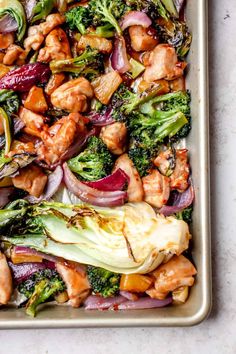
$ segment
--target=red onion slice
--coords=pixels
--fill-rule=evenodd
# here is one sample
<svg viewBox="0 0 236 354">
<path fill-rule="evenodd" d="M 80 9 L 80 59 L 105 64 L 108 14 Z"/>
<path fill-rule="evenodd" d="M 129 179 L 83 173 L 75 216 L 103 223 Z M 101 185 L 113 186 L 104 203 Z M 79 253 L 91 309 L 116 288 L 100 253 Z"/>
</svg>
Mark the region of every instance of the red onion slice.
<svg viewBox="0 0 236 354">
<path fill-rule="evenodd" d="M 126 301 L 126 298 L 122 296 L 109 297 L 105 298 L 95 295 L 91 295 L 86 299 L 84 303 L 86 311 L 87 310 L 98 310 L 98 309 L 102 310 L 109 309 L 117 309 L 117 307 L 121 304 Z"/>
<path fill-rule="evenodd" d="M 43 200 L 49 200 L 57 191 L 58 190 L 63 178 L 63 171 L 61 167 L 62 166 L 57 166 L 55 170 L 49 175 L 47 184 L 44 193 L 38 198 L 35 197 L 30 195 L 25 198 L 27 200 L 31 203 L 38 203 L 42 201 Z"/>
<path fill-rule="evenodd" d="M 191 205 L 194 199 L 194 189 L 191 182 L 189 183 L 191 183 L 188 189 L 182 193 L 177 192 L 174 196 L 174 201 L 173 199 L 172 205 L 164 205 L 158 212 L 164 215 L 164 216 L 168 216 L 181 211 Z"/>
<path fill-rule="evenodd" d="M 47 267 L 45 263 L 37 262 L 25 263 L 17 264 L 13 264 L 13 263 L 9 261 L 8 263 L 13 273 L 13 278 L 15 283 L 18 284 L 23 281 L 30 277 L 32 274 L 40 270 L 46 269 Z"/>
<path fill-rule="evenodd" d="M 123 170 L 119 168 L 114 173 L 99 180 L 91 182 L 83 182 L 87 185 L 93 188 L 103 191 L 112 191 L 123 190 L 124 186 L 129 183 L 129 177 Z"/>
<path fill-rule="evenodd" d="M 27 19 L 27 20 L 31 20 L 34 14 L 33 10 L 37 3 L 37 0 L 24 0 L 23 3 L 24 8 L 26 13 Z"/>
<path fill-rule="evenodd" d="M 67 163 L 63 163 L 64 177 L 64 181 L 67 188 L 74 194 L 84 202 L 87 203 L 98 206 L 107 206 L 107 207 L 123 205 L 127 197 L 127 193 L 124 191 L 115 191 L 111 192 L 105 191 L 100 191 L 96 189 L 90 187 L 78 180 L 68 167 Z"/>
<path fill-rule="evenodd" d="M 120 291 L 120 295 L 131 301 L 136 301 L 140 298 L 139 297 L 137 294 L 126 291 Z"/>
<path fill-rule="evenodd" d="M 145 28 L 148 28 L 152 23 L 151 19 L 143 12 L 139 11 L 130 11 L 123 16 L 119 24 L 123 32 L 126 28 L 127 28 L 134 25 L 140 25 Z"/>
<path fill-rule="evenodd" d="M 45 260 L 49 261 L 47 262 L 53 263 L 60 262 L 62 259 L 58 257 L 43 253 L 30 248 L 25 246 L 15 246 L 14 249 L 15 254 L 27 255 L 27 256 L 31 255 L 35 255 L 39 256 Z"/>
<path fill-rule="evenodd" d="M 111 62 L 112 68 L 122 74 L 130 70 L 131 66 L 129 62 L 126 49 L 126 45 L 125 40 L 123 36 L 120 36 L 116 38 L 114 42 L 114 47 L 113 52 L 111 56 Z"/>
<path fill-rule="evenodd" d="M 0 188 L 0 209 L 4 207 L 4 206 L 10 202 L 10 197 L 12 194 L 14 190 L 14 187 L 4 187 Z"/>
<path fill-rule="evenodd" d="M 136 301 L 128 301 L 124 302 L 119 305 L 118 306 L 118 310 L 127 310 L 146 309 L 157 308 L 164 307 L 172 303 L 172 297 L 169 297 L 163 300 L 153 299 L 149 297 L 142 297 L 144 298 L 140 298 Z"/>
<path fill-rule="evenodd" d="M 104 113 L 94 112 L 90 112 L 87 116 L 87 117 L 94 126 L 105 126 L 113 123 L 114 121 L 114 120 L 111 115 L 112 111 L 112 108 L 108 108 Z"/>
<path fill-rule="evenodd" d="M 18 25 L 15 19 L 15 18 L 8 14 L 4 16 L 0 19 L 0 33 L 8 33 L 16 31 L 18 29 Z"/>
</svg>

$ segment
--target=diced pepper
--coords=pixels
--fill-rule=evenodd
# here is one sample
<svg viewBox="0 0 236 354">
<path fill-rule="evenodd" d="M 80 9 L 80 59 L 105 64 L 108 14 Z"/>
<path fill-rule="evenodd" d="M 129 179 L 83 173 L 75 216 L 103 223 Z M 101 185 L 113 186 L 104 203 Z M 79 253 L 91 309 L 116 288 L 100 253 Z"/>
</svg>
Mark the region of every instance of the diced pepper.
<svg viewBox="0 0 236 354">
<path fill-rule="evenodd" d="M 102 103 L 106 105 L 108 104 L 113 94 L 117 89 L 122 82 L 122 79 L 118 72 L 114 71 L 112 71 L 95 79 L 92 83 L 92 84 L 96 98 Z"/>
<path fill-rule="evenodd" d="M 48 106 L 42 88 L 35 86 L 33 86 L 30 90 L 26 99 L 24 103 L 24 107 L 34 112 L 39 113 L 44 113 L 48 108 Z"/>
<path fill-rule="evenodd" d="M 153 283 L 154 282 L 152 278 L 148 276 L 144 275 L 136 274 L 131 274 L 125 275 L 127 274 L 122 274 L 120 284 L 120 290 L 134 292 L 144 292 L 150 288 L 150 287 Z"/>
</svg>

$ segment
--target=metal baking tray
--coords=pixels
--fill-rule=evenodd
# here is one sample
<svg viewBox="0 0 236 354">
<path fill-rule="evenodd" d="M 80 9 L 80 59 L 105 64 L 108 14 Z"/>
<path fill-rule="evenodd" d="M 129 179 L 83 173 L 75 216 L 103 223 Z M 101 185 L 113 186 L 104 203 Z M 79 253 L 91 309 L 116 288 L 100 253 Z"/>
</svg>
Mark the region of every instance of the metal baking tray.
<svg viewBox="0 0 236 354">
<path fill-rule="evenodd" d="M 186 14 L 188 23 L 193 35 L 192 47 L 188 57 L 189 67 L 187 78 L 187 88 L 191 90 L 192 102 L 192 130 L 185 144 L 190 151 L 192 174 L 196 192 L 192 229 L 193 238 L 192 253 L 194 261 L 198 271 L 195 284 L 191 290 L 190 297 L 184 305 L 178 306 L 171 306 L 166 308 L 147 310 L 119 311 L 86 311 L 82 309 L 74 309 L 68 306 L 61 306 L 50 304 L 44 305 L 43 311 L 39 312 L 36 318 L 32 319 L 25 314 L 25 309 L 5 308 L 0 309 L 0 328 L 4 329 L 17 328 L 22 328 L 99 327 L 126 327 L 163 326 L 189 326 L 198 324 L 208 316 L 211 306 L 211 262 L 210 239 L 210 216 L 209 193 L 209 157 L 208 146 L 209 142 L 208 115 L 208 64 L 207 41 L 207 0 L 187 0 Z"/>
</svg>

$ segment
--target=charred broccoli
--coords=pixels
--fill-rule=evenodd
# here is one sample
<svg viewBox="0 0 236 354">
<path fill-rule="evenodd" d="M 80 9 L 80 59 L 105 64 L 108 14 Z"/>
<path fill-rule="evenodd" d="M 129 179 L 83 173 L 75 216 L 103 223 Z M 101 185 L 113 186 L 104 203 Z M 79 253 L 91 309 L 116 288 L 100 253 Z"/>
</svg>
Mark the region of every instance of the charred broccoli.
<svg viewBox="0 0 236 354">
<path fill-rule="evenodd" d="M 38 305 L 47 301 L 53 298 L 56 294 L 65 290 L 66 288 L 65 284 L 59 275 L 55 270 L 49 269 L 44 269 L 46 270 L 41 270 L 35 273 L 29 278 L 23 282 L 18 285 L 18 291 L 25 296 L 28 301 L 26 305 L 26 313 L 29 315 L 34 317 L 36 315 L 37 307 Z"/>
<path fill-rule="evenodd" d="M 136 143 L 129 149 L 128 154 L 130 158 L 133 162 L 135 166 L 139 173 L 140 177 L 145 177 L 143 176 L 147 175 L 148 171 L 151 167 L 152 163 L 152 158 L 154 154 L 155 149 L 152 151 L 140 146 Z"/>
<path fill-rule="evenodd" d="M 127 8 L 127 6 L 124 1 L 120 0 L 110 1 L 112 0 L 91 0 L 89 3 L 89 10 L 93 17 L 93 25 L 96 27 L 100 25 L 110 24 L 116 31 L 118 35 L 122 35 L 122 31 L 120 27 L 118 22 L 119 18 L 123 15 Z"/>
<path fill-rule="evenodd" d="M 88 278 L 92 289 L 94 293 L 97 293 L 104 297 L 108 297 L 113 296 L 117 294 L 119 290 L 120 278 L 120 274 L 114 273 L 110 271 L 106 270 L 102 268 L 92 266 L 88 266 L 87 269 Z"/>
<path fill-rule="evenodd" d="M 79 56 L 75 58 L 68 59 L 62 60 L 54 60 L 50 62 L 50 68 L 53 74 L 61 72 L 69 72 L 78 75 L 82 75 L 89 79 L 91 79 L 98 76 L 104 72 L 104 68 L 103 55 L 96 50 L 91 48 L 92 47 L 87 47 L 83 53 Z"/>
<path fill-rule="evenodd" d="M 5 89 L 1 89 L 0 92 L 0 105 L 6 112 L 10 117 L 13 114 L 18 112 L 20 104 L 19 98 L 17 94 L 17 93 L 12 90 Z"/>
<path fill-rule="evenodd" d="M 110 174 L 113 164 L 112 156 L 106 146 L 101 139 L 94 136 L 89 139 L 86 149 L 77 156 L 69 160 L 68 163 L 69 168 L 79 176 L 82 180 L 93 181 L 100 179 Z"/>
<path fill-rule="evenodd" d="M 85 34 L 86 33 L 86 29 L 91 23 L 91 18 L 89 9 L 86 7 L 79 6 L 71 9 L 65 13 L 66 22 L 71 30 L 75 30 L 77 29 L 81 34 Z"/>
<path fill-rule="evenodd" d="M 189 224 L 192 222 L 192 217 L 193 207 L 192 205 L 177 213 L 175 215 L 177 219 L 183 220 Z"/>
</svg>

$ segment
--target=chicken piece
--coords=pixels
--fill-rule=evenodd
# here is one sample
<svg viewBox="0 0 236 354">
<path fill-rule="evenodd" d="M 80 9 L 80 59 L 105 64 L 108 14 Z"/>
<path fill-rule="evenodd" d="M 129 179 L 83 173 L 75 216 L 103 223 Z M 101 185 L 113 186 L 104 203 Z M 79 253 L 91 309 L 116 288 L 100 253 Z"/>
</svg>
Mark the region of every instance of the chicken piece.
<svg viewBox="0 0 236 354">
<path fill-rule="evenodd" d="M 127 145 L 126 146 L 127 140 L 127 129 L 125 123 L 119 122 L 115 122 L 115 123 L 105 126 L 102 128 L 100 133 L 100 137 L 106 145 L 110 152 L 114 154 L 115 155 L 120 155 L 124 153 L 126 149 Z"/>
<path fill-rule="evenodd" d="M 60 86 L 52 93 L 51 98 L 51 102 L 54 107 L 61 109 L 67 110 L 71 112 L 85 112 L 88 108 L 87 98 L 93 98 L 93 89 L 90 83 L 86 78 L 80 77 L 81 78 L 74 79 L 67 82 Z"/>
<path fill-rule="evenodd" d="M 11 69 L 3 64 L 0 64 L 0 79 L 7 74 L 10 70 Z"/>
<path fill-rule="evenodd" d="M 113 172 L 120 168 L 128 175 L 130 180 L 129 181 L 127 192 L 128 196 L 128 201 L 131 202 L 138 202 L 142 201 L 144 196 L 144 192 L 142 182 L 138 172 L 130 158 L 129 159 L 128 154 L 123 154 L 116 160 L 115 165 L 113 169 Z"/>
<path fill-rule="evenodd" d="M 45 22 L 43 22 L 39 25 L 40 29 L 40 30 L 44 36 L 45 36 L 52 31 L 55 27 L 59 26 L 65 22 L 65 17 L 62 15 L 58 13 L 56 13 L 48 15 Z"/>
<path fill-rule="evenodd" d="M 172 80 L 179 77 L 183 75 L 183 71 L 187 64 L 184 62 L 178 62 L 178 58 L 174 48 L 167 44 L 158 44 L 155 48 L 145 59 L 145 63 L 146 69 L 144 73 L 144 80 L 148 82 L 152 82 L 161 79 Z"/>
<path fill-rule="evenodd" d="M 26 126 L 25 125 L 24 131 L 29 134 L 40 138 L 41 136 L 41 132 L 44 128 L 45 122 L 46 122 L 46 118 L 41 115 L 35 113 L 23 107 L 21 107 L 19 111 L 19 115 L 20 119 L 22 119 Z"/>
<path fill-rule="evenodd" d="M 175 157 L 174 153 L 172 149 L 168 149 L 160 152 L 153 162 L 160 172 L 162 174 L 166 176 L 170 176 L 172 174 L 175 167 Z"/>
<path fill-rule="evenodd" d="M 5 55 L 5 53 L 4 52 L 0 52 L 0 63 L 4 63 L 3 62 L 3 59 Z M 1 65 L 2 64 L 0 64 L 0 65 Z"/>
<path fill-rule="evenodd" d="M 6 33 L 4 34 L 0 33 L 0 50 L 7 49 L 10 45 L 14 43 L 14 37 L 13 33 Z"/>
<path fill-rule="evenodd" d="M 190 167 L 188 161 L 188 150 L 186 149 L 178 149 L 177 148 L 175 156 L 176 155 L 175 167 L 174 171 L 170 177 L 170 186 L 172 190 L 177 190 L 181 192 L 185 191 L 188 187 L 189 185 L 188 181 L 190 172 Z"/>
<path fill-rule="evenodd" d="M 84 270 L 81 266 L 81 270 L 76 267 L 70 264 L 66 265 L 62 263 L 56 263 L 56 269 L 62 278 L 65 283 L 67 288 L 67 292 L 70 300 L 70 304 L 74 307 L 79 307 L 85 298 L 89 295 L 90 291 L 90 286 L 86 273 L 85 268 Z"/>
<path fill-rule="evenodd" d="M 46 161 L 49 165 L 54 163 L 58 161 L 61 155 L 66 152 L 66 151 L 74 141 L 75 137 L 81 135 L 79 134 L 84 134 L 85 130 L 84 118 L 80 114 L 76 113 L 72 113 L 66 117 L 64 117 L 59 120 L 47 130 L 42 131 L 41 137 L 43 144 L 38 147 L 37 152 L 40 159 Z"/>
<path fill-rule="evenodd" d="M 14 140 L 12 144 L 11 145 L 11 150 L 7 155 L 8 157 L 12 157 L 15 155 L 19 155 L 25 153 L 27 153 L 33 155 L 36 153 L 35 147 L 33 143 L 32 142 L 24 143 L 20 141 Z"/>
<path fill-rule="evenodd" d="M 57 13 L 55 14 L 51 14 L 47 16 L 46 21 L 38 25 L 29 27 L 28 32 L 28 36 L 25 40 L 24 43 L 24 47 L 28 53 L 31 49 L 35 50 L 39 50 L 39 49 L 44 41 L 46 35 L 50 32 L 56 27 L 62 24 L 65 20 L 64 16 L 61 15 Z"/>
<path fill-rule="evenodd" d="M 144 80 L 140 81 L 139 85 L 138 86 L 138 92 L 141 93 L 147 90 L 149 90 L 155 87 L 155 85 L 160 85 L 160 90 L 158 91 L 158 95 L 162 95 L 168 93 L 169 93 L 170 90 L 168 81 L 163 79 L 161 80 L 154 81 L 156 82 L 154 83 L 147 82 Z"/>
<path fill-rule="evenodd" d="M 71 56 L 70 45 L 65 32 L 60 28 L 57 28 L 53 30 L 47 35 L 45 42 L 45 47 L 39 50 L 38 61 L 43 62 L 48 62 L 52 60 L 62 60 L 71 58 Z"/>
<path fill-rule="evenodd" d="M 48 107 L 44 94 L 43 89 L 39 87 L 35 86 L 33 86 L 30 90 L 26 99 L 24 103 L 24 107 L 37 113 L 45 113 L 45 112 L 48 108 Z"/>
<path fill-rule="evenodd" d="M 160 174 L 159 170 L 152 169 L 148 175 L 142 178 L 144 193 L 144 200 L 148 203 L 154 207 L 159 208 L 160 208 L 165 204 L 166 204 L 169 198 L 170 192 L 170 181 L 169 177 L 164 176 Z"/>
<path fill-rule="evenodd" d="M 114 71 L 112 71 L 108 73 L 100 76 L 94 80 L 93 79 L 92 85 L 94 89 L 94 93 L 97 99 L 102 103 L 106 105 L 108 104 L 112 96 L 122 82 L 123 81 L 121 77 L 118 72 Z"/>
<path fill-rule="evenodd" d="M 43 192 L 47 182 L 47 176 L 45 175 L 40 167 L 36 165 L 30 165 L 20 170 L 18 175 L 12 178 L 13 185 L 17 188 L 22 189 L 28 192 L 29 194 L 34 196 L 38 198 Z"/>
<path fill-rule="evenodd" d="M 192 286 L 194 282 L 194 277 L 192 276 L 197 274 L 196 268 L 193 265 L 187 258 L 182 255 L 178 256 L 174 255 L 167 263 L 160 265 L 156 270 L 152 272 L 152 275 L 155 279 L 154 288 L 146 291 L 146 292 L 150 297 L 158 299 L 163 299 L 167 296 L 169 292 L 173 291 L 183 286 Z"/>
<path fill-rule="evenodd" d="M 63 73 L 56 73 L 58 74 L 53 74 L 50 78 L 45 89 L 46 94 L 49 95 L 50 95 L 64 82 L 65 78 L 65 74 Z"/>
<path fill-rule="evenodd" d="M 8 48 L 5 55 L 3 59 L 3 64 L 8 65 L 12 65 L 16 60 L 20 58 L 20 57 L 24 52 L 24 51 L 20 46 L 13 44 L 11 44 Z M 22 59 L 24 58 L 23 56 Z"/>
<path fill-rule="evenodd" d="M 7 304 L 11 297 L 11 295 L 13 290 L 12 277 L 11 272 L 8 265 L 5 255 L 0 252 L 0 304 L 5 305 Z"/>
<path fill-rule="evenodd" d="M 185 91 L 185 77 L 183 76 L 180 77 L 172 81 L 170 81 L 170 88 L 172 92 L 181 91 Z"/>
<path fill-rule="evenodd" d="M 138 52 L 143 51 L 149 51 L 155 48 L 155 47 L 158 43 L 158 39 L 153 37 L 152 35 L 148 33 L 148 28 L 144 28 L 143 26 L 139 25 L 136 25 L 129 27 L 129 33 L 131 41 L 131 45 L 132 49 Z"/>
<path fill-rule="evenodd" d="M 28 36 L 24 41 L 24 47 L 27 52 L 28 52 L 32 49 L 36 51 L 37 49 L 38 51 L 44 41 L 44 36 L 41 31 L 40 26 L 41 25 L 37 25 L 35 26 L 30 26 L 28 30 Z"/>
<path fill-rule="evenodd" d="M 77 49 L 79 50 L 83 50 L 87 48 L 88 46 L 90 47 L 98 50 L 98 51 L 106 54 L 110 54 L 112 50 L 112 41 L 108 40 L 108 39 L 93 35 L 92 35 L 86 34 L 88 35 L 83 35 L 81 36 L 77 45 Z"/>
</svg>

